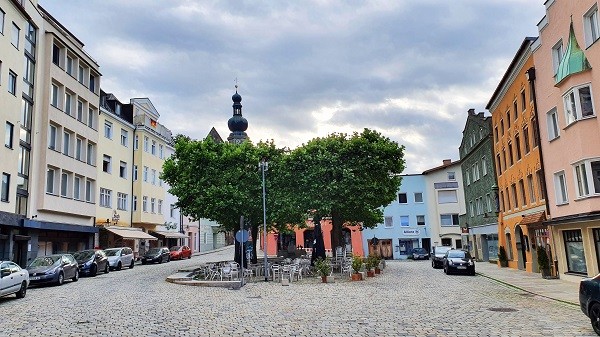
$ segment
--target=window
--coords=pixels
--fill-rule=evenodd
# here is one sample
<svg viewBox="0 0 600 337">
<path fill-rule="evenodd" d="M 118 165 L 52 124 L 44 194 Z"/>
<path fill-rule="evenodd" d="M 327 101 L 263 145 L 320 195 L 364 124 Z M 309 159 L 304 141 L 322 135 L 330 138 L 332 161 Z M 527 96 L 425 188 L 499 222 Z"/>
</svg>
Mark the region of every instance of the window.
<svg viewBox="0 0 600 337">
<path fill-rule="evenodd" d="M 20 28 L 13 22 L 11 40 L 11 42 L 18 50 L 19 46 L 20 32 Z"/>
<path fill-rule="evenodd" d="M 1 8 L 0 10 L 0 34 L 4 34 L 4 29 L 5 13 Z"/>
<path fill-rule="evenodd" d="M 553 68 L 555 76 L 556 75 L 561 59 L 562 61 L 563 53 L 563 44 L 561 39 L 557 44 L 556 43 L 552 49 Z"/>
<path fill-rule="evenodd" d="M 48 168 L 47 170 L 46 185 L 47 183 L 46 192 L 50 194 L 54 194 L 55 188 L 54 183 L 55 185 L 55 170 L 51 168 Z"/>
<path fill-rule="evenodd" d="M 117 203 L 117 209 L 122 210 L 127 210 L 127 202 L 128 196 L 127 194 L 118 192 L 117 195 L 118 196 Z"/>
<path fill-rule="evenodd" d="M 137 135 L 135 135 L 134 140 L 134 150 L 138 150 L 139 140 L 139 136 Z"/>
<path fill-rule="evenodd" d="M 583 243 L 581 229 L 575 230 L 567 230 L 563 231 L 563 236 L 566 253 L 567 264 L 569 272 L 578 273 L 582 274 L 587 275 L 587 270 L 584 246 Z"/>
<path fill-rule="evenodd" d="M 523 135 L 523 139 L 525 154 L 527 154 L 531 151 L 530 150 L 529 131 L 527 126 L 524 126 L 523 129 L 522 133 Z"/>
<path fill-rule="evenodd" d="M 509 142 L 508 145 L 507 154 L 508 159 L 507 161 L 507 165 L 508 163 L 510 167 L 511 166 L 513 165 L 513 151 L 512 142 Z"/>
<path fill-rule="evenodd" d="M 158 202 L 158 214 L 162 214 L 162 208 L 163 200 L 159 199 Z"/>
<path fill-rule="evenodd" d="M 50 125 L 49 128 L 49 137 L 48 141 L 49 145 L 49 149 L 56 150 L 57 144 L 57 130 L 56 126 L 52 125 Z"/>
<path fill-rule="evenodd" d="M 507 110 L 506 113 L 507 127 L 506 125 L 507 130 L 510 129 L 511 125 L 510 110 Z"/>
<path fill-rule="evenodd" d="M 455 180 L 455 172 L 447 172 L 447 179 L 453 181 Z"/>
<path fill-rule="evenodd" d="M 76 200 L 80 200 L 81 198 L 81 178 L 77 176 L 76 175 L 74 179 L 73 198 Z"/>
<path fill-rule="evenodd" d="M 88 119 L 87 124 L 89 128 L 95 129 L 94 125 L 95 126 L 96 125 L 94 121 L 95 119 L 96 114 L 93 108 L 89 108 L 88 111 Z"/>
<path fill-rule="evenodd" d="M 506 171 L 508 168 L 508 162 L 506 150 L 504 147 L 502 150 L 502 156 L 503 166 Z"/>
<path fill-rule="evenodd" d="M 498 153 L 496 156 L 496 160 L 497 170 L 499 175 L 502 174 L 502 169 L 501 165 L 500 156 Z"/>
<path fill-rule="evenodd" d="M 164 148 L 162 144 L 160 144 L 159 147 L 159 158 L 162 159 L 164 158 Z"/>
<path fill-rule="evenodd" d="M 564 171 L 561 171 L 554 174 L 554 183 L 555 187 L 556 203 L 557 205 L 566 204 L 568 203 L 568 198 L 566 182 L 565 175 Z"/>
<path fill-rule="evenodd" d="M 71 115 L 72 107 L 73 99 L 72 101 L 73 95 L 70 93 L 65 93 L 65 97 L 64 112 L 69 115 Z"/>
<path fill-rule="evenodd" d="M 532 137 L 533 137 L 532 141 L 533 145 L 532 147 L 534 148 L 538 146 L 539 133 L 538 126 L 536 118 L 532 118 L 532 130 L 533 134 Z M 557 122 L 556 125 L 558 125 Z"/>
<path fill-rule="evenodd" d="M 13 140 L 14 126 L 12 123 L 8 122 L 6 122 L 5 129 L 5 146 L 12 149 L 13 147 Z"/>
<path fill-rule="evenodd" d="M 99 204 L 102 208 L 103 207 L 111 208 L 111 202 L 112 190 L 107 189 L 103 188 L 100 188 L 100 199 Z"/>
<path fill-rule="evenodd" d="M 108 121 L 105 121 L 104 126 L 104 136 L 107 138 L 112 139 L 112 123 Z"/>
<path fill-rule="evenodd" d="M 399 193 L 398 195 L 398 199 L 400 204 L 407 204 L 407 194 L 405 193 Z"/>
<path fill-rule="evenodd" d="M 121 145 L 122 145 L 126 147 L 128 146 L 128 132 L 127 130 L 121 129 Z"/>
<path fill-rule="evenodd" d="M 441 214 L 440 217 L 440 222 L 441 226 L 457 226 L 459 225 L 458 214 Z"/>
<path fill-rule="evenodd" d="M 486 212 L 492 212 L 492 199 L 490 193 L 486 194 Z"/>
<path fill-rule="evenodd" d="M 84 102 L 83 102 L 79 100 L 77 102 L 77 115 L 76 117 L 79 122 L 83 122 L 83 110 Z"/>
<path fill-rule="evenodd" d="M 592 160 L 588 160 L 578 163 L 574 166 L 574 170 L 576 182 L 578 197 L 584 197 L 588 196 L 592 194 L 600 194 L 600 159 L 594 159 Z"/>
<path fill-rule="evenodd" d="M 504 125 L 503 120 L 500 120 L 500 130 L 502 137 L 504 134 Z"/>
<path fill-rule="evenodd" d="M 133 196 L 132 203 L 132 209 L 133 211 L 137 211 L 137 196 Z"/>
<path fill-rule="evenodd" d="M 76 139 L 75 154 L 75 158 L 80 161 L 82 161 L 83 157 L 83 139 L 78 137 Z"/>
<path fill-rule="evenodd" d="M 12 95 L 16 95 L 17 89 L 16 90 L 17 80 L 17 76 L 14 72 L 10 71 L 9 70 L 8 85 L 8 92 L 12 94 Z"/>
<path fill-rule="evenodd" d="M 509 190 L 507 187 L 505 191 L 506 201 L 505 205 L 506 207 L 505 211 L 510 211 L 512 207 L 511 206 L 511 200 Z"/>
<path fill-rule="evenodd" d="M 422 192 L 416 192 L 415 191 L 414 196 L 415 203 L 422 203 L 423 201 L 423 196 Z"/>
<path fill-rule="evenodd" d="M 389 228 L 393 227 L 393 217 L 389 216 L 386 216 L 384 219 L 384 226 L 387 228 Z"/>
<path fill-rule="evenodd" d="M 469 185 L 470 185 L 471 182 L 470 173 L 469 169 L 465 169 L 466 184 Z"/>
<path fill-rule="evenodd" d="M 60 48 L 58 45 L 54 44 L 53 43 L 52 50 L 52 61 L 55 65 L 60 66 Z"/>
<path fill-rule="evenodd" d="M 146 182 L 148 181 L 148 177 L 149 169 L 147 166 L 144 166 L 143 171 L 143 181 Z"/>
<path fill-rule="evenodd" d="M 508 261 L 513 259 L 512 240 L 511 235 L 510 233 L 506 233 L 505 235 L 506 249 Z"/>
<path fill-rule="evenodd" d="M 584 30 L 586 45 L 587 48 L 596 41 L 600 36 L 600 32 L 598 24 L 598 9 L 596 4 L 584 15 Z"/>
<path fill-rule="evenodd" d="M 423 215 L 417 215 L 416 217 L 416 221 L 418 226 L 425 226 L 426 222 L 425 224 L 425 216 Z"/>
<path fill-rule="evenodd" d="M 452 203 L 456 203 L 458 202 L 457 191 L 455 190 L 440 190 L 442 191 L 438 191 L 438 202 L 439 204 Z"/>
<path fill-rule="evenodd" d="M 85 195 L 85 200 L 88 202 L 94 202 L 93 194 L 94 188 L 94 182 L 91 180 L 86 180 Z"/>
<path fill-rule="evenodd" d="M 9 201 L 9 197 L 10 179 L 10 174 L 2 172 L 2 183 L 0 193 L 0 201 L 7 202 Z"/>
<path fill-rule="evenodd" d="M 155 198 L 151 198 L 151 199 L 150 205 L 151 213 L 155 213 L 155 206 L 156 200 Z"/>
<path fill-rule="evenodd" d="M 74 75 L 74 67 L 73 69 L 74 62 L 73 58 L 69 55 L 67 55 L 66 70 L 67 73 L 72 76 Z M 54 59 L 53 60 L 54 62 Z"/>
<path fill-rule="evenodd" d="M 51 100 L 51 105 L 57 108 L 59 108 L 59 89 L 57 85 L 53 84 L 52 83 Z"/>
<path fill-rule="evenodd" d="M 500 191 L 499 194 L 499 201 L 500 205 L 499 206 L 501 211 L 502 209 L 503 213 L 506 209 L 504 207 L 505 203 L 504 199 L 504 195 L 502 191 Z"/>
<path fill-rule="evenodd" d="M 71 151 L 70 153 L 71 134 L 70 133 L 65 131 L 63 134 L 63 154 L 69 156 L 70 156 Z"/>
<path fill-rule="evenodd" d="M 95 93 L 96 89 L 96 77 L 94 75 L 90 74 L 89 79 L 89 90 L 94 93 Z"/>
<path fill-rule="evenodd" d="M 80 65 L 78 68 L 78 81 L 82 84 L 84 84 L 85 76 L 85 71 L 84 67 Z"/>
<path fill-rule="evenodd" d="M 526 97 L 525 90 L 524 88 L 521 92 L 520 97 L 521 95 L 521 109 L 524 113 L 526 110 Z"/>
<path fill-rule="evenodd" d="M 111 157 L 107 155 L 103 155 L 103 172 L 110 173 L 111 173 Z"/>
<path fill-rule="evenodd" d="M 526 193 L 524 183 L 523 179 L 519 180 L 519 187 L 521 194 L 521 204 L 524 208 L 527 204 Z"/>
<path fill-rule="evenodd" d="M 566 94 L 563 97 L 565 112 L 565 116 L 566 124 L 568 125 L 583 118 L 589 117 L 594 115 L 593 103 L 592 102 L 591 89 L 589 85 L 585 85 L 583 86 L 575 87 Z"/>
<path fill-rule="evenodd" d="M 481 165 L 482 167 L 482 171 L 484 176 L 487 175 L 488 171 L 486 159 L 485 157 L 482 157 Z"/>
<path fill-rule="evenodd" d="M 174 218 L 174 213 L 175 207 L 172 203 L 170 206 L 170 217 L 173 218 Z"/>
<path fill-rule="evenodd" d="M 515 135 L 516 154 L 516 159 L 517 161 L 521 160 L 521 153 L 520 138 L 518 134 Z"/>
<path fill-rule="evenodd" d="M 119 175 L 122 178 L 127 178 L 127 164 L 125 162 L 121 161 L 120 160 Z"/>
<path fill-rule="evenodd" d="M 475 215 L 475 210 L 474 203 L 473 201 L 469 201 L 469 212 L 471 217 L 474 217 Z"/>
<path fill-rule="evenodd" d="M 136 181 L 137 181 L 138 177 L 138 167 L 139 166 L 135 165 L 133 167 L 133 180 Z"/>
<path fill-rule="evenodd" d="M 148 137 L 144 136 L 144 151 L 147 152 L 148 152 L 149 146 L 149 141 Z"/>
<path fill-rule="evenodd" d="M 64 171 L 61 175 L 61 188 L 60 195 L 63 197 L 68 197 L 69 179 L 69 174 L 65 172 Z"/>
<path fill-rule="evenodd" d="M 91 165 L 95 165 L 95 144 L 88 142 L 87 149 L 87 164 Z"/>
<path fill-rule="evenodd" d="M 403 227 L 408 227 L 410 226 L 409 221 L 409 216 L 405 216 L 403 215 L 401 216 L 400 217 L 400 226 Z"/>
<path fill-rule="evenodd" d="M 511 190 L 512 204 L 514 207 L 514 209 L 518 209 L 519 206 L 518 201 L 517 187 L 516 184 L 512 184 L 511 186 Z"/>
<path fill-rule="evenodd" d="M 497 143 L 499 141 L 498 128 L 497 126 L 495 127 L 494 128 L 495 142 Z"/>
<path fill-rule="evenodd" d="M 514 102 L 513 100 L 513 106 L 514 118 L 515 122 L 518 118 L 518 114 L 517 101 L 516 98 Z"/>
<path fill-rule="evenodd" d="M 153 140 L 151 144 L 151 153 L 152 155 L 156 155 L 156 142 Z"/>
<path fill-rule="evenodd" d="M 151 171 L 151 181 L 152 185 L 155 185 L 156 183 L 156 171 L 157 170 L 153 169 Z"/>
</svg>

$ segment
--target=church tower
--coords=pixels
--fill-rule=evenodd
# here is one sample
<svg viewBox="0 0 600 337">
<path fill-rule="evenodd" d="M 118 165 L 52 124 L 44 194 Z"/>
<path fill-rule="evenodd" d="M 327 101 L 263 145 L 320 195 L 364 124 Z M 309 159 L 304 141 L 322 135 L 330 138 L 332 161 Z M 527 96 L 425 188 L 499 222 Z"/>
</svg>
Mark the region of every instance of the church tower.
<svg viewBox="0 0 600 337">
<path fill-rule="evenodd" d="M 235 85 L 236 91 L 232 97 L 233 105 L 233 115 L 228 121 L 228 127 L 231 132 L 227 139 L 231 143 L 242 144 L 248 137 L 245 131 L 246 131 L 248 127 L 248 123 L 246 119 L 242 116 L 242 104 L 241 106 L 242 97 L 238 94 L 237 89 L 238 87 L 237 84 Z"/>
</svg>

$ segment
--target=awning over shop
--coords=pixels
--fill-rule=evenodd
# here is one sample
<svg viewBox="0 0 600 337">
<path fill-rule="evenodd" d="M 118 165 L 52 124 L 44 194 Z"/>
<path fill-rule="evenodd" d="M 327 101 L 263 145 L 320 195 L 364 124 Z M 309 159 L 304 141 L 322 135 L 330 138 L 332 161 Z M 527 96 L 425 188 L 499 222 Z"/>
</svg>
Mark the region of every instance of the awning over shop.
<svg viewBox="0 0 600 337">
<path fill-rule="evenodd" d="M 539 213 L 527 214 L 529 215 L 524 215 L 522 219 L 519 223 L 519 225 L 526 226 L 531 227 L 529 228 L 537 227 L 542 225 L 542 222 L 546 220 L 545 213 L 546 212 L 537 212 Z"/>
<path fill-rule="evenodd" d="M 125 239 L 140 239 L 153 240 L 157 240 L 157 238 L 144 232 L 140 229 L 134 228 L 125 228 L 107 227 L 103 227 L 107 230 Z"/>
<path fill-rule="evenodd" d="M 154 231 L 153 233 L 160 235 L 166 238 L 188 238 L 188 236 L 182 233 L 176 232 L 155 231 Z"/>
</svg>

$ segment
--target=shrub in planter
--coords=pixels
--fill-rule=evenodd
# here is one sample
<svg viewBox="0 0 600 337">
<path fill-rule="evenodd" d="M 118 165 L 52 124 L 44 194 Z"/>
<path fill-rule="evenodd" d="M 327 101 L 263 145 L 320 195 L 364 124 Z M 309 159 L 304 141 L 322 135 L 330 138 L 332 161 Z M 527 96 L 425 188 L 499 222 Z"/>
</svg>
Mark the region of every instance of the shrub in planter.
<svg viewBox="0 0 600 337">
<path fill-rule="evenodd" d="M 363 263 L 363 259 L 359 256 L 358 255 L 354 255 L 352 259 L 352 267 L 353 271 L 352 280 L 361 280 L 362 278 L 359 272 L 362 268 Z"/>
<path fill-rule="evenodd" d="M 367 272 L 367 276 L 372 277 L 374 277 L 375 273 L 373 269 L 378 265 L 378 259 L 377 257 L 373 255 L 369 255 L 365 260 L 365 267 Z"/>
<path fill-rule="evenodd" d="M 498 258 L 500 262 L 500 266 L 503 267 L 507 267 L 508 265 L 508 257 L 505 249 L 503 246 L 499 246 Z"/>
<path fill-rule="evenodd" d="M 543 247 L 539 246 L 537 248 L 537 258 L 538 266 L 541 272 L 543 278 L 544 277 L 549 277 L 550 275 L 550 262 L 547 254 L 545 249 Z"/>
<path fill-rule="evenodd" d="M 326 258 L 325 260 L 320 258 L 318 258 L 315 262 L 315 268 L 321 277 L 323 282 L 325 283 L 326 281 L 327 275 L 328 277 L 331 273 L 331 267 L 330 263 Z"/>
</svg>

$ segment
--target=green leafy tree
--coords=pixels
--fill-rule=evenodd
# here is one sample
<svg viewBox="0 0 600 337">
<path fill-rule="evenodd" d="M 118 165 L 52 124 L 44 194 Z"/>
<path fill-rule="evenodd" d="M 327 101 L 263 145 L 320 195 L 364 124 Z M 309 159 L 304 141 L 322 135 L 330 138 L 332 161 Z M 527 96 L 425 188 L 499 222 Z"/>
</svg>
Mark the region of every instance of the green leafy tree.
<svg viewBox="0 0 600 337">
<path fill-rule="evenodd" d="M 395 199 L 405 165 L 404 156 L 404 147 L 375 131 L 365 129 L 360 133 L 355 132 L 351 135 L 341 134 L 332 134 L 327 137 L 314 139 L 292 151 L 282 159 L 281 170 L 275 178 L 276 185 L 286 189 L 286 202 L 294 206 L 280 212 L 305 212 L 310 209 L 316 209 L 319 216 L 328 216 L 332 218 L 333 229 L 331 239 L 332 247 L 342 246 L 342 228 L 347 225 L 359 225 L 365 228 L 371 228 L 383 221 L 382 207 L 387 205 Z"/>
</svg>

